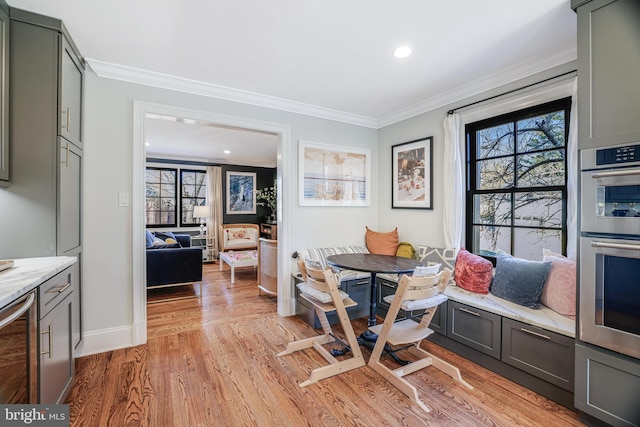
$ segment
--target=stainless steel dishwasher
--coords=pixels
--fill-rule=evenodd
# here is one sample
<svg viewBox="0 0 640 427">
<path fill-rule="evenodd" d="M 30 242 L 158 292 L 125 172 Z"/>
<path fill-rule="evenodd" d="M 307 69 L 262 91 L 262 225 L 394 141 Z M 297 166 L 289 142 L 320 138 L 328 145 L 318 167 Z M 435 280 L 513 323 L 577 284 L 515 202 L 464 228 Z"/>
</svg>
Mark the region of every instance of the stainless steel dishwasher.
<svg viewBox="0 0 640 427">
<path fill-rule="evenodd" d="M 37 403 L 37 317 L 37 292 L 34 290 L 10 303 L 0 310 L 0 379 L 0 404 L 14 404 Z"/>
</svg>

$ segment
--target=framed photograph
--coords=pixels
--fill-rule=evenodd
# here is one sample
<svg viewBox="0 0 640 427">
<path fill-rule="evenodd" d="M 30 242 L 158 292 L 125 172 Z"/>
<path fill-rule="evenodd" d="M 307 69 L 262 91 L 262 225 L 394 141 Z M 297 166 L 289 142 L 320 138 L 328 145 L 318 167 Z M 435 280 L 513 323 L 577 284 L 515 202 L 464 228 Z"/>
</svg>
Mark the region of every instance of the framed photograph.
<svg viewBox="0 0 640 427">
<path fill-rule="evenodd" d="M 422 139 L 412 141 L 392 146 L 392 208 L 417 209 L 433 209 L 432 203 L 433 191 L 433 161 L 432 157 L 433 137 L 427 137 Z"/>
<path fill-rule="evenodd" d="M 226 180 L 226 214 L 256 214 L 256 196 L 255 192 L 256 186 L 256 173 L 244 172 L 235 172 L 227 171 Z"/>
<path fill-rule="evenodd" d="M 330 145 L 299 141 L 299 206 L 370 206 L 370 150 Z"/>
</svg>

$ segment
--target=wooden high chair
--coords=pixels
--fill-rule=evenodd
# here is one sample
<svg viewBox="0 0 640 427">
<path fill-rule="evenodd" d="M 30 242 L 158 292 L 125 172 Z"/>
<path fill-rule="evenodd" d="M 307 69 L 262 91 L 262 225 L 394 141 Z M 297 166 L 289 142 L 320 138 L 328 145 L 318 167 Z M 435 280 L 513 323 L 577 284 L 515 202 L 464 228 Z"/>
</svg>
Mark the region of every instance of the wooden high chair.
<svg viewBox="0 0 640 427">
<path fill-rule="evenodd" d="M 309 295 L 301 291 L 301 296 L 313 306 L 322 326 L 324 334 L 319 336 L 293 341 L 288 344 L 285 350 L 276 355 L 281 356 L 313 347 L 329 364 L 312 370 L 309 379 L 299 384 L 301 388 L 324 379 L 366 365 L 347 313 L 346 308 L 358 304 L 347 296 L 344 300 L 338 287 L 339 280 L 337 275 L 328 269 L 324 271 L 307 268 L 299 263 L 301 272 L 306 282 L 314 289 L 309 289 Z M 351 352 L 352 356 L 339 360 L 323 345 L 336 342 L 346 344 L 334 335 L 327 317 L 327 312 L 336 312 L 347 340 L 348 347 Z M 315 291 L 330 295 L 329 302 L 322 302 L 310 295 L 316 295 Z"/>
<path fill-rule="evenodd" d="M 442 293 L 452 272 L 447 268 L 436 275 L 416 277 L 402 275 L 396 292 L 383 324 L 370 327 L 369 330 L 379 335 L 368 364 L 372 368 L 427 412 L 431 411 L 419 398 L 417 389 L 402 377 L 429 366 L 433 366 L 468 388 L 473 389 L 471 385 L 462 379 L 459 369 L 429 353 L 419 347 L 421 341 L 433 333 L 429 326 L 437 306 L 448 299 Z M 420 359 L 411 362 L 396 369 L 391 369 L 380 362 L 386 343 L 393 347 L 410 344 L 416 345 L 394 351 L 409 351 Z M 419 323 L 411 319 L 395 321 L 401 307 L 407 311 L 422 309 L 426 310 Z"/>
</svg>

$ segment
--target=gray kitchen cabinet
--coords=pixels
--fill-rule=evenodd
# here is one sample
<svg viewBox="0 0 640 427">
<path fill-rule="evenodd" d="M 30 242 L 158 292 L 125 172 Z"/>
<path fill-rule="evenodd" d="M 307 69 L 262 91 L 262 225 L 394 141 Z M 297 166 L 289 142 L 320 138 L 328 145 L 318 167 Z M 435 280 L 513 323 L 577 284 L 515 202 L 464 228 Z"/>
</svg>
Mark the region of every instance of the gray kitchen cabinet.
<svg viewBox="0 0 640 427">
<path fill-rule="evenodd" d="M 569 337 L 548 331 L 538 327 L 503 317 L 502 324 L 502 361 L 513 366 L 572 392 L 574 388 L 574 374 L 575 340 Z"/>
<path fill-rule="evenodd" d="M 447 332 L 447 337 L 488 355 L 497 359 L 501 358 L 501 316 L 463 304 L 450 300 L 447 305 L 448 309 Z"/>
<path fill-rule="evenodd" d="M 0 246 L 0 258 L 5 259 L 63 255 L 78 257 L 78 262 L 73 266 L 74 284 L 72 327 L 75 349 L 82 343 L 82 248 L 81 209 L 83 151 L 82 146 L 82 130 L 83 62 L 61 21 L 51 18 L 12 8 L 10 12 L 10 49 L 12 53 L 9 69 L 11 148 L 11 184 L 0 193 L 0 233 L 13 244 Z"/>
<path fill-rule="evenodd" d="M 576 347 L 576 375 L 575 408 L 613 426 L 640 426 L 640 412 L 638 408 L 638 399 L 640 395 L 640 363 L 635 359 L 630 358 L 589 345 L 578 343 Z"/>
<path fill-rule="evenodd" d="M 10 152 L 9 129 L 9 95 L 8 91 L 9 65 L 9 58 L 10 22 L 8 14 L 8 7 L 4 1 L 0 1 L 0 185 L 6 186 L 10 178 Z"/>
<path fill-rule="evenodd" d="M 578 106 L 579 148 L 597 148 L 605 146 L 640 142 L 640 121 L 637 116 L 640 109 L 640 85 L 637 80 L 640 75 L 640 50 L 638 44 L 640 37 L 640 2 L 636 0 L 594 0 L 586 3 L 574 1 L 574 5 L 581 4 L 577 9 L 578 27 L 577 31 L 578 79 Z"/>
<path fill-rule="evenodd" d="M 39 355 L 38 372 L 38 403 L 47 404 L 62 403 L 69 391 L 74 377 L 74 361 L 72 339 L 73 291 L 74 269 L 70 267 L 43 283 L 38 289 L 38 330 L 39 336 L 38 351 Z"/>
</svg>

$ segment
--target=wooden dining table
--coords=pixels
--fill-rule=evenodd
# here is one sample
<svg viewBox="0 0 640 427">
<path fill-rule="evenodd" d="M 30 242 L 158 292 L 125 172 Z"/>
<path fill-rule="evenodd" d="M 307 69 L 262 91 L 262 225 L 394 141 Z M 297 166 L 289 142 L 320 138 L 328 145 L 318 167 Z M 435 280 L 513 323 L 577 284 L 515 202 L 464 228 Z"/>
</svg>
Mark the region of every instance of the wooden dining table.
<svg viewBox="0 0 640 427">
<path fill-rule="evenodd" d="M 345 269 L 364 272 L 369 272 L 371 276 L 370 289 L 370 301 L 368 326 L 376 325 L 377 286 L 376 281 L 376 276 L 381 273 L 394 274 L 412 273 L 415 268 L 424 265 L 415 259 L 402 257 L 385 255 L 357 253 L 345 254 L 331 255 L 327 257 L 327 264 L 340 269 Z"/>
</svg>

